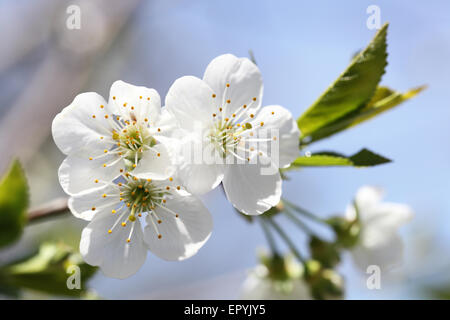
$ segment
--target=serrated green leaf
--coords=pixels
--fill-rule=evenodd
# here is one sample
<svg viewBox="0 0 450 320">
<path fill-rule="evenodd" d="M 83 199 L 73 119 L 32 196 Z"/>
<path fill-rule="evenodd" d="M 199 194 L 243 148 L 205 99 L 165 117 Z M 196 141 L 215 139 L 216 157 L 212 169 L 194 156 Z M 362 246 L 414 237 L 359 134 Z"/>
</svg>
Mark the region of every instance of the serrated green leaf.
<svg viewBox="0 0 450 320">
<path fill-rule="evenodd" d="M 399 105 L 405 101 L 412 98 L 425 89 L 425 85 L 402 93 L 398 92 L 386 87 L 378 87 L 372 99 L 364 106 L 346 115 L 316 131 L 309 136 L 310 143 L 327 137 L 349 128 L 355 126 L 376 116 Z"/>
<path fill-rule="evenodd" d="M 341 154 L 330 152 L 321 152 L 312 154 L 309 156 L 302 156 L 296 159 L 291 165 L 288 169 L 302 167 L 321 167 L 325 166 L 329 167 L 336 166 L 344 166 L 363 167 L 374 166 L 390 162 L 390 160 L 371 151 L 366 149 L 362 149 L 362 150 L 355 154 L 351 156 L 346 156 Z"/>
<path fill-rule="evenodd" d="M 0 247 L 8 245 L 12 243 L 20 237 L 26 222 L 28 203 L 28 188 L 26 178 L 19 161 L 15 160 L 8 171 L 5 175 L 0 183 Z"/>
<path fill-rule="evenodd" d="M 388 24 L 385 24 L 377 33 L 369 45 L 355 56 L 350 64 L 347 68 L 338 78 L 319 98 L 297 121 L 301 134 L 301 140 L 305 141 L 315 132 L 338 119 L 368 103 L 374 94 L 377 86 L 380 81 L 387 63 L 386 39 Z"/>
<path fill-rule="evenodd" d="M 45 243 L 41 245 L 38 253 L 25 260 L 5 267 L 0 270 L 0 287 L 2 284 L 6 287 L 22 289 L 29 289 L 52 295 L 77 297 L 81 297 L 87 292 L 86 283 L 91 277 L 97 269 L 83 262 L 80 254 L 76 252 L 70 247 L 61 243 Z M 67 286 L 67 279 L 71 275 L 67 273 L 68 266 L 78 266 L 80 270 L 81 289 L 69 289 Z"/>
</svg>

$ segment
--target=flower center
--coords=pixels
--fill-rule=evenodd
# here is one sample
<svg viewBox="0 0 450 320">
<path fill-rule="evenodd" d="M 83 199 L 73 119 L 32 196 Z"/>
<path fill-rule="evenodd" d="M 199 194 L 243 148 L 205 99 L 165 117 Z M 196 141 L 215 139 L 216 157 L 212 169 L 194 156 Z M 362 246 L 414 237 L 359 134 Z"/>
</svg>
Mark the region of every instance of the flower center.
<svg viewBox="0 0 450 320">
<path fill-rule="evenodd" d="M 117 146 L 116 150 L 119 156 L 122 156 L 126 163 L 126 167 L 136 167 L 137 164 L 142 157 L 144 152 L 150 149 L 157 144 L 156 140 L 150 133 L 147 126 L 135 123 L 130 123 L 125 126 L 119 131 L 113 130 L 112 137 L 115 142 Z"/>
</svg>

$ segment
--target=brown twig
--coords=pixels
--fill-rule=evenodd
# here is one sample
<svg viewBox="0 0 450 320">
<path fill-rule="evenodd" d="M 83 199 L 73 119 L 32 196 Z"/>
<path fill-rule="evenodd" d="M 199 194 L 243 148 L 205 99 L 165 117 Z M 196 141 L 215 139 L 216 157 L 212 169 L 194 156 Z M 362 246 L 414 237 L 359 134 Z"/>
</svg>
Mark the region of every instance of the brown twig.
<svg viewBox="0 0 450 320">
<path fill-rule="evenodd" d="M 28 223 L 39 221 L 42 219 L 58 216 L 67 212 L 68 212 L 68 198 L 57 198 L 43 205 L 29 211 L 28 218 Z"/>
</svg>

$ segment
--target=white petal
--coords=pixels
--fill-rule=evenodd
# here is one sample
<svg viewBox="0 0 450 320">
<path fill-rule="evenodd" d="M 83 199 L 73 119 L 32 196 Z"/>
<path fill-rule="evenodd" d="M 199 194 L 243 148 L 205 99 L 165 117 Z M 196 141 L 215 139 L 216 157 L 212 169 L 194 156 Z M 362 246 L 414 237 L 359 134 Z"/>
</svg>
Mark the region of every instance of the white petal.
<svg viewBox="0 0 450 320">
<path fill-rule="evenodd" d="M 201 195 L 206 193 L 212 190 L 218 186 L 222 180 L 224 176 L 223 158 L 218 159 L 216 158 L 217 154 L 211 143 L 206 143 L 200 135 L 194 134 L 188 134 L 188 132 L 182 131 L 185 135 L 178 140 L 180 145 L 177 156 L 176 161 L 178 165 L 178 170 L 177 175 L 181 181 L 183 186 L 192 194 Z"/>
<path fill-rule="evenodd" d="M 117 209 L 119 202 L 119 190 L 112 185 L 107 185 L 97 189 L 86 192 L 73 196 L 69 199 L 68 206 L 74 216 L 88 221 L 92 220 L 96 216 L 100 214 L 105 212 L 111 214 L 113 209 Z M 106 194 L 106 197 L 102 196 Z"/>
<path fill-rule="evenodd" d="M 159 257 L 166 260 L 183 260 L 192 256 L 202 247 L 209 238 L 212 231 L 213 225 L 212 218 L 207 209 L 198 198 L 189 195 L 172 199 L 168 199 L 166 204 L 163 205 L 173 212 L 172 213 L 159 207 L 155 210 L 158 217 L 162 221 L 160 224 L 156 223 L 161 238 L 159 238 L 150 219 L 153 219 L 148 216 L 144 234 L 144 239 L 148 246 L 150 251 Z M 180 215 L 177 219 L 174 213 Z"/>
<path fill-rule="evenodd" d="M 143 234 L 139 220 L 132 222 L 128 221 L 126 227 L 123 227 L 119 224 L 109 235 L 108 230 L 111 229 L 118 217 L 117 214 L 102 212 L 93 219 L 83 230 L 80 243 L 80 252 L 87 263 L 95 266 L 99 266 L 104 274 L 109 277 L 123 279 L 128 277 L 137 272 L 146 260 L 147 253 L 147 249 L 143 240 Z M 127 241 L 134 223 L 134 228 L 129 244 Z"/>
<path fill-rule="evenodd" d="M 143 154 L 142 158 L 140 159 L 136 168 L 131 173 L 139 178 L 147 179 L 162 180 L 167 179 L 174 174 L 175 169 L 171 162 L 170 154 L 166 148 L 163 144 L 157 144 L 150 150 L 146 150 Z"/>
<path fill-rule="evenodd" d="M 206 69 L 203 79 L 212 89 L 216 95 L 217 105 L 226 106 L 226 117 L 234 113 L 245 104 L 252 113 L 260 107 L 262 98 L 263 88 L 262 76 L 257 66 L 247 58 L 238 58 L 231 54 L 224 54 L 212 60 Z M 231 100 L 228 105 L 227 100 Z M 256 97 L 256 101 L 252 100 Z"/>
<path fill-rule="evenodd" d="M 235 208 L 244 213 L 250 215 L 256 215 L 261 214 L 279 203 L 281 195 L 281 186 L 282 182 L 278 170 L 271 170 L 273 174 L 262 174 L 265 168 L 259 163 L 255 164 L 239 164 L 229 165 L 226 170 L 223 184 L 228 200 L 232 203 Z"/>
<path fill-rule="evenodd" d="M 362 245 L 357 246 L 351 251 L 353 259 L 355 263 L 359 268 L 365 272 L 368 266 L 372 265 L 376 265 L 380 267 L 382 271 L 386 271 L 387 269 L 392 267 L 397 266 L 401 263 L 403 256 L 403 243 L 401 239 L 398 235 L 393 235 L 388 237 L 389 238 L 384 241 L 383 245 L 369 247 Z"/>
<path fill-rule="evenodd" d="M 184 76 L 184 77 L 177 79 L 170 88 L 166 97 L 165 104 L 168 111 L 173 114 L 181 128 L 191 131 L 203 128 L 206 125 L 212 124 L 212 114 L 217 112 L 215 105 L 216 101 L 212 96 L 213 92 L 209 86 L 202 80 L 192 76 Z"/>
<path fill-rule="evenodd" d="M 112 109 L 113 107 L 116 113 L 124 115 L 126 119 L 132 119 L 131 115 L 135 115 L 138 120 L 142 120 L 148 118 L 150 124 L 153 125 L 158 121 L 161 111 L 161 102 L 159 94 L 156 90 L 147 88 L 142 86 L 135 86 L 119 80 L 113 83 L 110 90 L 109 103 Z"/>
<path fill-rule="evenodd" d="M 77 155 L 69 155 L 63 162 L 60 167 L 58 173 L 60 183 L 64 191 L 70 195 L 77 194 L 84 191 L 101 187 L 104 184 L 101 182 L 111 182 L 120 175 L 120 169 L 124 169 L 124 162 L 115 155 L 110 155 L 97 159 L 89 160 L 88 156 L 82 158 Z M 106 168 L 103 164 L 107 164 Z"/>
<path fill-rule="evenodd" d="M 105 100 L 99 95 L 93 92 L 78 94 L 72 103 L 61 111 L 54 119 L 52 125 L 52 133 L 55 143 L 62 152 L 66 154 L 77 152 L 81 150 L 103 150 L 105 142 L 99 138 L 102 136 L 107 136 L 111 135 L 112 130 L 108 121 L 104 116 L 111 113 Z"/>
<path fill-rule="evenodd" d="M 275 136 L 278 140 L 271 140 L 275 143 L 278 143 L 279 154 L 278 156 L 279 168 L 287 168 L 299 155 L 299 141 L 300 133 L 297 124 L 289 110 L 277 105 L 263 107 L 252 122 L 252 125 L 260 127 L 260 130 L 267 130 L 266 135 L 268 137 Z M 274 160 L 277 155 L 271 154 L 271 158 Z M 266 149 L 271 144 L 265 143 Z"/>
<path fill-rule="evenodd" d="M 367 212 L 373 207 L 377 205 L 382 200 L 383 194 L 383 189 L 371 186 L 364 186 L 359 188 L 355 197 L 355 201 L 357 205 L 359 214 L 363 215 Z M 363 216 L 360 218 L 364 218 Z"/>
</svg>

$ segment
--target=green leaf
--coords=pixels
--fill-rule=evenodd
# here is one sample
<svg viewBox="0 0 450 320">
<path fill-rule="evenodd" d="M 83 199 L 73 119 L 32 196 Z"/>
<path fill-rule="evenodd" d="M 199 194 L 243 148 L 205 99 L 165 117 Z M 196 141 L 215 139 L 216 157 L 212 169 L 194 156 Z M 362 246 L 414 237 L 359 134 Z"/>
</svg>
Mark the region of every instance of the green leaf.
<svg viewBox="0 0 450 320">
<path fill-rule="evenodd" d="M 292 163 L 290 168 L 304 167 L 343 166 L 363 167 L 374 166 L 390 162 L 392 161 L 371 151 L 367 149 L 363 149 L 355 154 L 351 156 L 346 156 L 341 154 L 330 152 L 321 152 L 312 154 L 309 156 L 302 156 L 298 158 Z"/>
<path fill-rule="evenodd" d="M 0 183 L 0 247 L 8 245 L 12 243 L 20 237 L 26 222 L 28 203 L 28 188 L 26 178 L 19 161 L 15 160 L 6 174 Z"/>
<path fill-rule="evenodd" d="M 368 46 L 357 54 L 347 68 L 338 78 L 301 117 L 297 120 L 299 128 L 301 132 L 301 140 L 306 141 L 318 130 L 342 117 L 368 103 L 374 94 L 376 88 L 381 79 L 387 62 L 386 39 L 388 24 L 385 24 L 377 33 Z"/>
<path fill-rule="evenodd" d="M 21 262 L 16 263 L 0 269 L 0 286 L 12 288 L 29 289 L 52 295 L 62 296 L 81 297 L 87 293 L 86 283 L 91 277 L 97 269 L 83 262 L 81 255 L 70 247 L 61 243 L 43 243 L 37 254 Z M 67 279 L 71 274 L 67 272 L 69 266 L 75 266 L 79 267 L 80 273 L 81 289 L 69 289 L 67 286 Z"/>
<path fill-rule="evenodd" d="M 386 87 L 378 87 L 372 99 L 364 106 L 354 111 L 347 114 L 333 122 L 319 129 L 311 134 L 308 138 L 310 139 L 309 143 L 322 139 L 346 129 L 357 125 L 378 115 L 399 105 L 405 101 L 414 97 L 427 87 L 422 86 L 403 93 L 398 92 Z"/>
</svg>

